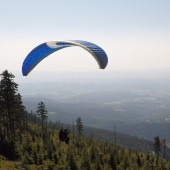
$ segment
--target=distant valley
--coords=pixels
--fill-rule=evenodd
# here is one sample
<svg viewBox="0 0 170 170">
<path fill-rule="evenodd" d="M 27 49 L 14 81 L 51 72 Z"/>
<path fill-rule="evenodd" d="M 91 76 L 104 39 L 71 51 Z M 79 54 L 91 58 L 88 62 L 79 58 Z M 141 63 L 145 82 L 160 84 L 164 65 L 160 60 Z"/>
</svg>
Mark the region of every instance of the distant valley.
<svg viewBox="0 0 170 170">
<path fill-rule="evenodd" d="M 169 132 L 170 126 L 170 79 L 167 74 L 158 75 L 154 74 L 146 77 L 144 73 L 139 76 L 135 75 L 132 76 L 128 74 L 115 74 L 99 75 L 95 73 L 91 75 L 83 74 L 77 74 L 72 77 L 68 75 L 68 79 L 64 76 L 65 79 L 55 77 L 55 81 L 45 81 L 41 82 L 39 81 L 27 84 L 25 83 L 20 84 L 20 92 L 23 97 L 23 100 L 27 110 L 35 112 L 38 101 L 43 101 L 46 105 L 49 115 L 49 119 L 55 121 L 59 120 L 66 123 L 73 123 L 78 116 L 82 118 L 85 125 L 109 130 L 113 130 L 113 127 L 116 126 L 117 131 L 144 138 L 151 139 L 156 136 L 160 136 L 161 138 L 165 138 L 170 142 L 170 136 Z"/>
</svg>

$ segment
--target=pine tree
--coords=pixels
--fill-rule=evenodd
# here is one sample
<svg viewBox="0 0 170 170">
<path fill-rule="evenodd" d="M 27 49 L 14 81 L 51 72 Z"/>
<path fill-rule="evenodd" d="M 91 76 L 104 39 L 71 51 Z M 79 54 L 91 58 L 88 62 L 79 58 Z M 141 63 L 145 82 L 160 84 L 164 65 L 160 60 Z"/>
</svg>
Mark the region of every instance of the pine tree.
<svg viewBox="0 0 170 170">
<path fill-rule="evenodd" d="M 90 160 L 89 159 L 89 154 L 88 156 L 85 152 L 82 156 L 83 158 L 81 165 L 81 169 L 82 169 L 85 170 L 83 169 L 90 170 L 91 170 Z"/>
<path fill-rule="evenodd" d="M 56 164 L 58 164 L 58 157 L 56 152 L 53 156 L 54 162 Z"/>
<path fill-rule="evenodd" d="M 37 151 L 33 151 L 33 156 L 34 164 L 37 165 L 38 165 L 38 156 Z"/>
<path fill-rule="evenodd" d="M 47 112 L 45 104 L 41 101 L 42 102 L 38 103 L 37 111 L 37 115 L 41 118 L 41 122 L 42 132 L 44 130 L 44 126 L 47 119 L 47 113 L 49 112 Z"/>
<path fill-rule="evenodd" d="M 102 168 L 99 161 L 97 161 L 96 164 L 96 170 L 102 170 Z"/>
<path fill-rule="evenodd" d="M 96 156 L 95 151 L 93 146 L 90 151 L 90 158 L 91 162 L 94 162 L 96 158 Z"/>
<path fill-rule="evenodd" d="M 153 143 L 154 147 L 154 150 L 157 157 L 159 157 L 161 149 L 161 147 L 160 140 L 158 136 L 157 135 L 154 139 L 154 145 Z"/>
<path fill-rule="evenodd" d="M 3 99 L 1 94 L 2 92 L 0 88 L 0 140 L 2 140 L 3 136 L 3 132 L 4 118 L 4 112 Z"/>
<path fill-rule="evenodd" d="M 142 162 L 138 154 L 137 155 L 137 161 L 136 159 L 138 167 L 140 168 L 142 166 Z"/>
<path fill-rule="evenodd" d="M 17 122 L 15 124 L 15 129 L 19 130 L 18 131 L 18 134 L 17 135 L 20 142 L 21 144 L 22 140 L 22 135 L 21 135 L 24 130 L 28 131 L 27 130 L 28 123 L 27 120 L 27 116 L 26 118 L 27 112 L 25 110 L 25 106 L 23 104 L 21 97 L 22 96 L 18 93 L 16 96 L 16 111 L 14 115 L 15 116 L 15 120 L 13 121 Z"/>
<path fill-rule="evenodd" d="M 78 169 L 76 163 L 74 159 L 73 154 L 70 154 L 68 157 L 68 166 L 70 170 L 77 170 Z"/>
<path fill-rule="evenodd" d="M 114 153 L 111 153 L 110 155 L 110 159 L 109 163 L 112 169 L 113 170 L 117 170 L 116 157 Z"/>
<path fill-rule="evenodd" d="M 124 170 L 126 170 L 129 166 L 129 160 L 126 154 L 124 158 L 123 157 L 123 162 L 122 160 Z"/>
<path fill-rule="evenodd" d="M 83 125 L 82 120 L 79 116 L 76 121 L 77 128 L 78 134 L 78 155 L 80 151 L 80 140 L 83 130 Z"/>
<path fill-rule="evenodd" d="M 9 138 L 7 139 L 11 139 L 15 137 L 17 128 L 18 129 L 21 129 L 22 122 L 24 118 L 23 116 L 25 113 L 25 109 L 23 105 L 22 104 L 21 96 L 18 92 L 18 84 L 14 82 L 14 80 L 15 76 L 11 73 L 10 73 L 6 70 L 0 74 L 1 78 L 0 83 L 0 115 L 1 113 L 0 120 L 1 121 L 0 126 L 1 126 L 0 130 L 1 138 L 3 134 L 3 136 Z M 20 125 L 19 127 L 17 126 Z"/>
<path fill-rule="evenodd" d="M 82 120 L 79 116 L 76 121 L 77 125 L 78 136 L 80 137 L 82 135 L 83 129 L 83 125 Z"/>
</svg>

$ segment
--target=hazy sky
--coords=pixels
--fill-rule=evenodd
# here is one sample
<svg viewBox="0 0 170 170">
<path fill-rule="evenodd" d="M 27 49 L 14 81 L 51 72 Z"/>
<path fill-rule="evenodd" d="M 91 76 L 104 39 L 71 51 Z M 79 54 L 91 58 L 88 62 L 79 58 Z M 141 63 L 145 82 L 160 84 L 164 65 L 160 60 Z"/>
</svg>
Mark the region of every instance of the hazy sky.
<svg viewBox="0 0 170 170">
<path fill-rule="evenodd" d="M 170 70 L 170 0 L 69 0 L 49 0 L 51 1 L 33 0 L 24 1 L 22 0 L 0 0 L 0 58 L 0 71 L 7 69 L 12 72 L 15 71 L 21 72 L 22 63 L 27 54 L 35 47 L 40 44 L 47 41 L 68 40 L 74 40 L 78 39 L 90 41 L 99 45 L 106 51 L 109 61 L 106 71 L 129 70 L 153 70 L 157 69 L 164 70 Z M 93 71 L 98 69 L 98 66 L 94 58 L 86 51 L 78 47 L 68 48 L 55 53 L 41 62 L 32 72 L 43 71 L 61 71 L 65 70 L 74 71 L 80 70 L 87 71 Z"/>
</svg>

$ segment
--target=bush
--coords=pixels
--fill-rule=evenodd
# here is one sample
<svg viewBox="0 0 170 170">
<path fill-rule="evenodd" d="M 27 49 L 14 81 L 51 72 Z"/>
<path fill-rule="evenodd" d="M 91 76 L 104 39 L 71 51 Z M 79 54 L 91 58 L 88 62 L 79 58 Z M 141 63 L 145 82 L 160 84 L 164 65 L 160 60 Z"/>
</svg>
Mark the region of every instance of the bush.
<svg viewBox="0 0 170 170">
<path fill-rule="evenodd" d="M 0 141 L 0 155 L 2 155 L 8 159 L 10 160 L 14 160 L 18 159 L 18 153 L 16 149 L 16 145 L 14 141 L 10 140 L 4 140 L 6 139 Z"/>
</svg>

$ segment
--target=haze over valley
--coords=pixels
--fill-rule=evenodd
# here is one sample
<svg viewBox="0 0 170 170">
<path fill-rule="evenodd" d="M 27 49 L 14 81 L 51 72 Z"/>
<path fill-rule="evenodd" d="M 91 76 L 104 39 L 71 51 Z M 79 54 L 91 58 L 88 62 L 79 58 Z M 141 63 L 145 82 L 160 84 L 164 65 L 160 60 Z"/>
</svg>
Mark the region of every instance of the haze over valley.
<svg viewBox="0 0 170 170">
<path fill-rule="evenodd" d="M 76 118 L 80 116 L 86 126 L 88 126 L 110 130 L 114 130 L 115 125 L 117 131 L 144 138 L 152 139 L 157 135 L 170 141 L 170 136 L 169 132 L 170 124 L 170 78 L 168 72 L 137 72 L 139 73 L 131 72 L 126 73 L 124 72 L 111 72 L 107 74 L 103 72 L 97 73 L 96 72 L 89 74 L 84 72 L 80 73 L 73 72 L 51 73 L 45 73 L 41 72 L 32 77 L 32 83 L 24 82 L 20 84 L 19 90 L 23 97 L 23 100 L 27 110 L 35 112 L 37 108 L 37 103 L 42 100 L 46 105 L 49 117 L 53 121 L 59 121 L 71 124 L 75 121 Z"/>
</svg>

